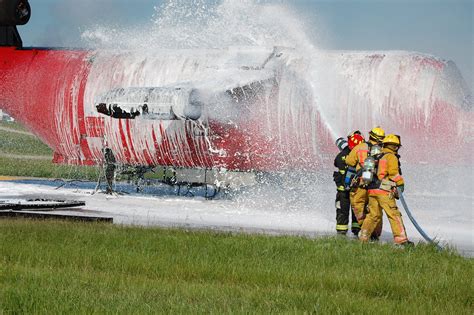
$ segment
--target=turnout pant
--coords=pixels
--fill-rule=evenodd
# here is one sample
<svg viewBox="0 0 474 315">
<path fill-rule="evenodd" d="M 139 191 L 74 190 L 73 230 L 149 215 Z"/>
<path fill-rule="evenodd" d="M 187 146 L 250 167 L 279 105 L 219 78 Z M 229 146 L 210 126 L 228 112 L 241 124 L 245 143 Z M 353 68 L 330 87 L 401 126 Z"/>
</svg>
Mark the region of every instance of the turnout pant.
<svg viewBox="0 0 474 315">
<path fill-rule="evenodd" d="M 113 165 L 107 165 L 105 171 L 105 175 L 107 183 L 106 193 L 111 194 L 113 191 L 113 182 L 115 174 L 115 165 L 111 164 Z"/>
<path fill-rule="evenodd" d="M 368 194 L 366 189 L 362 188 L 356 188 L 350 192 L 350 202 L 354 213 L 360 225 L 363 221 L 365 219 L 366 213 L 365 209 L 368 201 Z"/>
<path fill-rule="evenodd" d="M 362 188 L 362 186 L 350 191 L 350 201 L 352 208 L 354 214 L 357 219 L 358 224 L 362 227 L 367 214 L 367 206 L 369 201 L 369 197 L 367 189 Z M 381 219 L 376 226 L 372 231 L 370 235 L 373 233 L 373 238 L 379 238 L 381 234 L 383 221 Z"/>
<path fill-rule="evenodd" d="M 367 242 L 370 236 L 377 226 L 382 220 L 382 209 L 384 210 L 389 220 L 395 243 L 400 244 L 404 243 L 408 241 L 401 214 L 397 207 L 396 202 L 392 195 L 388 193 L 369 193 L 368 213 L 362 225 L 360 236 L 360 241 Z"/>
<path fill-rule="evenodd" d="M 349 228 L 348 223 L 349 225 L 349 211 L 352 217 L 351 222 L 352 222 L 351 229 L 352 233 L 357 235 L 360 231 L 360 227 L 357 219 L 353 211 L 351 211 L 350 198 L 348 191 L 338 191 L 336 195 L 336 231 L 341 232 L 346 232 Z"/>
</svg>

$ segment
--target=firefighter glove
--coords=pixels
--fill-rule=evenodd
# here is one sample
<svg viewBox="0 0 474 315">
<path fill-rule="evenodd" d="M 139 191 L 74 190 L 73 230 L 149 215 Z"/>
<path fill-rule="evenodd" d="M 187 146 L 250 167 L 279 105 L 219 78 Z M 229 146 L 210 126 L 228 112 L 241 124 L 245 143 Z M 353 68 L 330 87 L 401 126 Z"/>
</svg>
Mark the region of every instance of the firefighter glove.
<svg viewBox="0 0 474 315">
<path fill-rule="evenodd" d="M 403 194 L 404 190 L 404 184 L 397 186 L 397 187 Z"/>
</svg>

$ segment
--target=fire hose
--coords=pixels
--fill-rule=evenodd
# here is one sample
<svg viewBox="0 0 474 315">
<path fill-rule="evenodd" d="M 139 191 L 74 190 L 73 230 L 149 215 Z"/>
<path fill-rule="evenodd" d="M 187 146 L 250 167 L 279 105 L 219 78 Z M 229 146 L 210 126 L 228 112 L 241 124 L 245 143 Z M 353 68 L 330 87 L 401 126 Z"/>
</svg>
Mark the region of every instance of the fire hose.
<svg viewBox="0 0 474 315">
<path fill-rule="evenodd" d="M 435 245 L 438 250 L 443 250 L 443 248 L 436 242 L 426 234 L 417 222 L 413 216 L 406 202 L 403 194 L 400 188 L 398 186 L 397 188 L 398 194 L 400 198 L 400 200 L 410 220 L 413 224 L 417 230 L 426 241 L 434 245 Z"/>
</svg>

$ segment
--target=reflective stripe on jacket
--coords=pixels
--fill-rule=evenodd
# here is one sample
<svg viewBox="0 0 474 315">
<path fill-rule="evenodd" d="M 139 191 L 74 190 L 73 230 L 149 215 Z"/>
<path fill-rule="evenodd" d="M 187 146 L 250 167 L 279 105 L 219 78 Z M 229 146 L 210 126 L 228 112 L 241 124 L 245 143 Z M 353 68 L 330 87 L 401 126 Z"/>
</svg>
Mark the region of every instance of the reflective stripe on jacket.
<svg viewBox="0 0 474 315">
<path fill-rule="evenodd" d="M 360 169 L 368 155 L 369 151 L 369 147 L 367 143 L 364 142 L 359 144 L 354 147 L 346 158 L 346 164 L 350 166 L 355 167 L 357 171 Z"/>
</svg>

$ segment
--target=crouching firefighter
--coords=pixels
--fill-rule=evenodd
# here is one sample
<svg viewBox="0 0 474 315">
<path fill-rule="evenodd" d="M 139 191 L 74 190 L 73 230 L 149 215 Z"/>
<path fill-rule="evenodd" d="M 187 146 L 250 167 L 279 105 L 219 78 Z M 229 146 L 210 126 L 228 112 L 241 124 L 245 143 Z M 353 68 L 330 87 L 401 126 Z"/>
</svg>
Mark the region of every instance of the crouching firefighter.
<svg viewBox="0 0 474 315">
<path fill-rule="evenodd" d="M 382 220 L 382 209 L 384 210 L 389 220 L 395 243 L 402 245 L 412 244 L 408 240 L 400 211 L 398 210 L 395 199 L 398 198 L 396 187 L 399 187 L 402 192 L 405 184 L 401 173 L 398 152 L 401 145 L 400 137 L 396 135 L 390 134 L 384 138 L 382 152 L 366 159 L 362 178 L 368 182 L 368 196 L 369 200 L 368 207 L 368 213 L 363 223 L 359 237 L 362 242 L 367 242 L 373 231 Z"/>
<path fill-rule="evenodd" d="M 355 168 L 347 166 L 345 162 L 346 157 L 352 148 L 345 139 L 341 137 L 336 140 L 336 145 L 340 151 L 334 161 L 334 165 L 338 170 L 334 172 L 333 177 L 337 187 L 336 200 L 336 232 L 340 235 L 346 235 L 349 228 L 349 211 L 352 217 L 351 222 L 351 230 L 354 236 L 358 236 L 360 229 L 357 219 L 351 210 L 349 193 L 351 180 L 355 175 Z"/>
<path fill-rule="evenodd" d="M 354 134 L 349 137 L 349 144 L 354 143 L 354 147 L 346 158 L 346 164 L 350 167 L 356 167 L 356 175 L 351 184 L 350 199 L 351 206 L 360 226 L 362 226 L 367 213 L 368 198 L 367 185 L 362 180 L 361 176 L 362 168 L 373 147 L 376 149 L 381 147 L 386 132 L 381 127 L 374 127 L 369 133 L 369 139 L 368 143 L 360 134 Z M 371 235 L 371 239 L 376 240 L 380 237 L 382 230 L 382 220 Z"/>
</svg>

